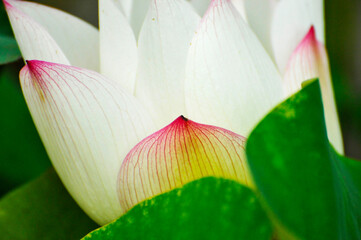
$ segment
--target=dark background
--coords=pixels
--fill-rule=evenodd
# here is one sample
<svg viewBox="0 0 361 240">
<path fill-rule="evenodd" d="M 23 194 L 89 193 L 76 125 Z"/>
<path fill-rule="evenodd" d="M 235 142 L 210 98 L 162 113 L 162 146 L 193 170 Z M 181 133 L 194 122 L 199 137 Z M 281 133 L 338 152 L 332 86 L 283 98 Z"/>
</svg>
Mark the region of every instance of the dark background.
<svg viewBox="0 0 361 240">
<path fill-rule="evenodd" d="M 334 86 L 344 140 L 346 156 L 361 159 L 361 68 L 360 64 L 361 56 L 361 0 L 325 0 L 326 36 L 326 43 L 329 54 Z M 48 168 L 50 164 L 32 122 L 23 99 L 18 82 L 18 73 L 24 63 L 20 60 L 13 63 L 0 67 L 0 189 L 0 196 L 19 185 L 39 175 Z M 35 0 L 34 1 L 58 8 L 77 16 L 97 26 L 98 16 L 97 17 L 98 0 Z M 4 24 L 7 19 L 0 15 L 0 25 Z M 10 80 L 12 85 L 5 83 L 4 79 Z"/>
</svg>

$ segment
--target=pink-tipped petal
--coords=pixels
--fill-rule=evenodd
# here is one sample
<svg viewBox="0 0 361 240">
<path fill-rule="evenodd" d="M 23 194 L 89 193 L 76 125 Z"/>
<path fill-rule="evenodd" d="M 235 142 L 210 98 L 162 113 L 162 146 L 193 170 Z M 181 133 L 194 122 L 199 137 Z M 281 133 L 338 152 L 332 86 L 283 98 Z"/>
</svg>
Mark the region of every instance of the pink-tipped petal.
<svg viewBox="0 0 361 240">
<path fill-rule="evenodd" d="M 289 59 L 292 53 L 298 44 L 303 38 L 311 26 L 314 25 L 317 31 L 317 38 L 324 43 L 324 8 L 323 0 L 283 0 L 278 3 L 273 16 L 271 31 L 271 42 L 275 59 L 281 73 L 284 73 Z"/>
<path fill-rule="evenodd" d="M 286 94 L 290 95 L 300 90 L 304 81 L 315 78 L 319 78 L 321 87 L 328 135 L 330 141 L 337 150 L 341 153 L 343 153 L 343 144 L 341 131 L 334 97 L 332 83 L 329 66 L 327 53 L 324 45 L 319 41 L 316 38 L 315 28 L 312 26 L 304 38 L 295 49 L 288 63 L 284 77 L 284 89 Z"/>
<path fill-rule="evenodd" d="M 255 35 L 236 10 L 229 0 L 214 0 L 203 19 L 192 41 L 187 61 L 185 85 L 185 94 L 187 113 L 191 119 L 202 123 L 220 126 L 242 135 L 247 136 L 260 119 L 282 99 L 282 79 L 271 59 Z"/>
<path fill-rule="evenodd" d="M 12 6 L 7 0 L 3 0 L 3 3 L 6 9 L 7 8 L 12 7 Z"/>
<path fill-rule="evenodd" d="M 71 15 L 56 9 L 35 3 L 25 1 L 7 0 L 4 1 L 14 33 L 19 45 L 20 49 L 25 60 L 30 60 L 34 59 L 65 64 L 69 64 L 99 71 L 99 41 L 98 30 L 89 24 Z"/>
<path fill-rule="evenodd" d="M 184 93 L 184 83 L 186 59 L 191 40 L 195 30 L 200 20 L 199 16 L 185 0 L 152 0 L 151 4 L 140 34 L 138 43 L 139 55 L 139 60 L 136 84 L 136 95 L 143 103 L 147 107 L 158 124 L 159 128 L 163 127 L 175 118 L 181 114 L 185 114 Z"/>
<path fill-rule="evenodd" d="M 154 131 L 153 125 L 147 114 L 132 96 L 124 92 L 111 81 L 92 71 L 69 66 L 39 61 L 28 61 L 27 65 L 23 68 L 20 74 L 21 85 L 27 103 L 36 126 L 51 160 L 62 181 L 72 196 L 87 214 L 98 223 L 102 225 L 107 223 L 118 217 L 122 211 L 117 197 L 116 182 L 118 171 L 126 155 L 136 143 Z"/>
<path fill-rule="evenodd" d="M 302 82 L 311 79 L 319 77 L 319 71 L 320 51 L 323 47 L 321 43 L 317 41 L 315 33 L 315 29 L 312 25 L 308 32 L 295 49 L 289 60 L 285 73 L 284 78 L 284 89 L 287 96 L 291 95 L 302 88 Z"/>
<path fill-rule="evenodd" d="M 251 185 L 251 181 L 245 157 L 244 148 L 246 139 L 239 135 L 224 129 L 212 126 L 195 123 L 181 116 L 169 125 L 146 138 L 139 143 L 129 152 L 120 169 L 118 180 L 118 190 L 120 202 L 124 210 L 128 210 L 135 205 L 140 202 L 183 185 L 191 181 L 208 176 L 216 176 L 236 180 L 243 184 Z"/>
</svg>

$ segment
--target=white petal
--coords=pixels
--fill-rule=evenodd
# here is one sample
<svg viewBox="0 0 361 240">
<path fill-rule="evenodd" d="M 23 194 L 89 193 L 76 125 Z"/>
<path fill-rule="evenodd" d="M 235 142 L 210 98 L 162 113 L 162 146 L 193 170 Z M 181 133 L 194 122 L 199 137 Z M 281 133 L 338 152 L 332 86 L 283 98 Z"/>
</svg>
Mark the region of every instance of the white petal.
<svg viewBox="0 0 361 240">
<path fill-rule="evenodd" d="M 10 3 L 5 1 L 6 10 L 10 20 L 14 34 L 22 54 L 24 60 L 30 60 L 35 59 L 46 60 L 52 62 L 65 64 L 70 65 L 70 63 L 58 45 L 46 30 L 40 25 L 31 18 L 16 8 L 11 5 Z"/>
<path fill-rule="evenodd" d="M 114 0 L 112 1 L 121 8 L 118 8 L 122 11 L 123 15 L 127 18 L 131 15 L 132 11 L 133 0 Z"/>
<path fill-rule="evenodd" d="M 99 0 L 99 15 L 100 37 L 100 53 L 101 65 L 100 72 L 104 75 L 117 82 L 132 95 L 134 90 L 137 65 L 137 47 L 135 38 L 131 28 L 119 7 L 114 0 Z"/>
<path fill-rule="evenodd" d="M 231 0 L 232 3 L 237 10 L 241 15 L 246 22 L 247 20 L 245 5 L 245 2 L 246 4 L 247 0 Z M 252 1 L 254 0 L 250 0 Z"/>
<path fill-rule="evenodd" d="M 189 0 L 190 3 L 200 16 L 203 16 L 207 9 L 211 1 L 212 0 Z"/>
<path fill-rule="evenodd" d="M 315 26 L 317 33 L 317 38 L 324 43 L 324 25 L 323 4 L 323 0 L 282 0 L 276 8 L 272 22 L 271 33 L 271 38 L 274 55 L 280 71 L 283 73 L 286 67 L 286 65 L 293 51 L 306 34 L 311 26 Z"/>
<path fill-rule="evenodd" d="M 145 17 L 150 4 L 151 0 L 114 0 L 120 3 L 122 9 L 125 16 L 130 24 L 137 39 Z"/>
<path fill-rule="evenodd" d="M 136 95 L 150 110 L 160 127 L 164 126 L 180 115 L 185 113 L 184 94 L 184 82 L 186 58 L 192 37 L 200 19 L 189 4 L 182 0 L 165 0 L 161 1 L 157 0 L 153 0 L 141 31 L 138 45 L 139 49 L 139 55 L 138 76 L 136 86 Z"/>
<path fill-rule="evenodd" d="M 210 0 L 190 0 L 191 5 L 194 7 L 201 17 L 202 16 L 206 13 L 206 11 L 212 1 Z M 231 1 L 234 6 L 242 16 L 246 21 L 246 13 L 244 4 L 245 0 L 231 0 Z"/>
<path fill-rule="evenodd" d="M 276 68 L 257 38 L 233 6 L 226 0 L 214 0 L 212 8 L 208 10 L 208 14 L 202 19 L 202 23 L 192 43 L 187 63 L 185 92 L 187 110 L 190 118 L 202 123 L 223 127 L 244 136 L 248 135 L 250 131 L 263 116 L 282 99 L 282 80 Z"/>
<path fill-rule="evenodd" d="M 98 30 L 89 24 L 71 15 L 56 9 L 45 6 L 35 3 L 23 1 L 6 0 L 8 6 L 7 9 L 16 38 L 19 44 L 25 59 L 35 59 L 47 61 L 59 60 L 54 62 L 67 64 L 64 59 L 54 55 L 62 55 L 62 51 L 72 65 L 99 71 L 99 39 Z"/>
<path fill-rule="evenodd" d="M 273 52 L 271 44 L 271 24 L 273 13 L 278 2 L 277 0 L 243 0 L 247 19 L 248 23 L 259 39 L 268 53 L 272 56 Z"/>
<path fill-rule="evenodd" d="M 55 168 L 67 189 L 84 211 L 98 223 L 102 225 L 109 222 L 119 216 L 121 209 L 117 196 L 116 187 L 117 174 L 125 156 L 135 144 L 153 131 L 153 125 L 146 113 L 131 95 L 127 94 L 115 86 L 113 82 L 92 71 L 69 66 L 39 61 L 29 61 L 20 74 L 22 89 L 30 111 L 48 154 Z"/>
<path fill-rule="evenodd" d="M 287 94 L 290 95 L 301 89 L 302 82 L 314 78 L 319 78 L 322 93 L 328 136 L 330 141 L 336 149 L 341 153 L 343 153 L 343 144 L 341 131 L 336 107 L 328 61 L 328 58 L 326 50 L 323 44 L 316 39 L 314 28 L 312 27 L 309 32 L 297 47 L 290 59 L 284 77 L 284 88 Z"/>
</svg>

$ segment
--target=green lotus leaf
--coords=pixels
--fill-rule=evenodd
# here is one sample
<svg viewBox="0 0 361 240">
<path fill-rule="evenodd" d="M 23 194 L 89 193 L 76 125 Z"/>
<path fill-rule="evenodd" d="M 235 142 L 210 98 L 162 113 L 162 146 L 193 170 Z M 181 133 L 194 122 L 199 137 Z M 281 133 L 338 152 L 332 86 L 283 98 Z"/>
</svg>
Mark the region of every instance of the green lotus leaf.
<svg viewBox="0 0 361 240">
<path fill-rule="evenodd" d="M 297 239 L 314 240 L 351 239 L 361 239 L 361 162 L 340 156 L 329 143 L 326 132 L 320 88 L 317 80 L 306 86 L 303 90 L 288 99 L 277 107 L 261 121 L 251 134 L 248 140 L 246 150 L 250 168 L 258 189 L 274 223 L 280 230 L 279 239 L 288 239 L 292 236 Z"/>
<path fill-rule="evenodd" d="M 218 178 L 208 177 L 188 183 L 181 188 L 165 193 L 143 202 L 137 205 L 124 215 L 114 222 L 107 225 L 87 235 L 83 240 L 130 239 L 165 239 L 169 240 L 180 239 L 194 240 L 203 239 L 229 239 L 260 240 L 265 239 L 269 240 L 271 236 L 271 229 L 270 224 L 254 193 L 246 187 L 234 181 Z"/>
</svg>

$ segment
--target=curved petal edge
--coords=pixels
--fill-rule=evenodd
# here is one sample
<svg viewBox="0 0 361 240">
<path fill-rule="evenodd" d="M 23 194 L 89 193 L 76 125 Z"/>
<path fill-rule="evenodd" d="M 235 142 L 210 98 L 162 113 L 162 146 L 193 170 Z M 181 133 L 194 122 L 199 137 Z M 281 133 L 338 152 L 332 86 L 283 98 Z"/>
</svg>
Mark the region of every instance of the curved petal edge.
<svg viewBox="0 0 361 240">
<path fill-rule="evenodd" d="M 329 140 L 339 153 L 343 153 L 343 144 L 341 130 L 338 117 L 335 99 L 333 91 L 332 81 L 329 66 L 327 52 L 325 47 L 322 42 L 318 41 L 316 38 L 315 28 L 312 26 L 304 38 L 299 44 L 293 53 L 288 63 L 284 77 L 284 89 L 286 94 L 290 95 L 300 90 L 304 81 L 315 78 L 319 78 L 322 94 L 327 129 Z"/>
<path fill-rule="evenodd" d="M 213 176 L 222 177 L 235 180 L 246 185 L 252 185 L 247 165 L 244 151 L 246 139 L 241 136 L 227 130 L 220 128 L 196 123 L 181 116 L 169 125 L 155 133 L 144 139 L 131 150 L 125 159 L 120 169 L 118 179 L 118 189 L 119 199 L 124 210 L 128 210 L 139 202 L 181 186 L 191 181 L 208 176 Z"/>
<path fill-rule="evenodd" d="M 116 189 L 116 182 L 118 171 L 125 156 L 134 145 L 149 134 L 154 131 L 153 125 L 146 112 L 131 95 L 126 94 L 111 81 L 97 73 L 84 69 L 41 61 L 28 61 L 26 66 L 22 70 L 20 74 L 21 85 L 29 109 L 47 152 L 54 166 L 62 181 L 72 196 L 86 213 L 100 225 L 106 224 L 119 216 L 122 210 L 118 200 Z"/>
</svg>

